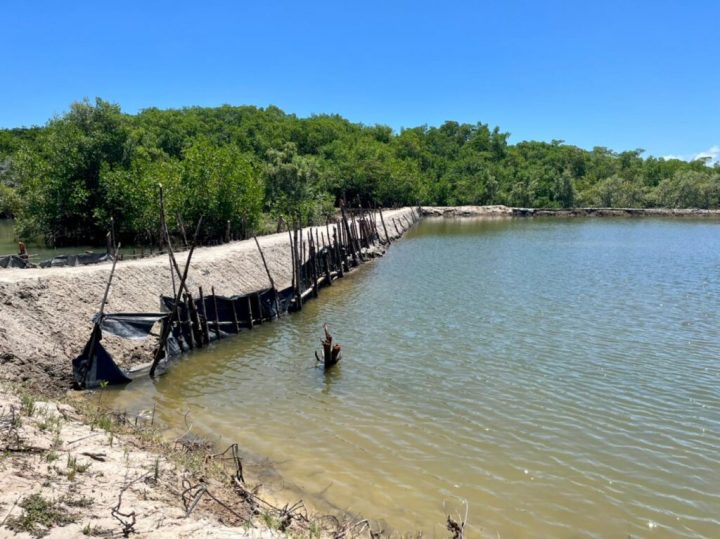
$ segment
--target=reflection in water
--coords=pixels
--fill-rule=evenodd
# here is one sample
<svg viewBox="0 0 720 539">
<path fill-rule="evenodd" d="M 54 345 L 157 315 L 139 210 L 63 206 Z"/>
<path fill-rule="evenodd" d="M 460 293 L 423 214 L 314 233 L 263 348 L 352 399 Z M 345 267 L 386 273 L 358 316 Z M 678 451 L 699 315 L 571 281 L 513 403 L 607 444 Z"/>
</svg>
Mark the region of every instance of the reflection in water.
<svg viewBox="0 0 720 539">
<path fill-rule="evenodd" d="M 331 387 L 334 381 L 340 381 L 342 374 L 342 360 L 340 363 L 329 369 L 325 370 L 321 367 L 316 367 L 323 372 L 324 383 L 323 394 L 330 394 Z"/>
<path fill-rule="evenodd" d="M 715 222 L 617 219 L 539 220 L 427 221 L 391 248 L 387 256 L 322 291 L 321 300 L 306 304 L 301 312 L 186 357 L 155 383 L 143 379 L 108 395 L 119 408 L 150 409 L 156 404 L 159 419 L 182 429 L 184 413 L 189 409 L 195 431 L 223 443 L 236 441 L 251 454 L 269 457 L 285 481 L 319 504 L 328 499 L 341 509 L 376 518 L 401 531 L 424 529 L 427 535 L 445 536 L 443 524 L 446 513 L 461 511 L 463 498 L 469 501 L 472 535 L 512 537 L 720 537 L 720 457 L 720 368 L 716 352 L 720 337 L 720 235 Z M 344 360 L 327 374 L 314 363 L 324 322 L 343 347 Z"/>
</svg>

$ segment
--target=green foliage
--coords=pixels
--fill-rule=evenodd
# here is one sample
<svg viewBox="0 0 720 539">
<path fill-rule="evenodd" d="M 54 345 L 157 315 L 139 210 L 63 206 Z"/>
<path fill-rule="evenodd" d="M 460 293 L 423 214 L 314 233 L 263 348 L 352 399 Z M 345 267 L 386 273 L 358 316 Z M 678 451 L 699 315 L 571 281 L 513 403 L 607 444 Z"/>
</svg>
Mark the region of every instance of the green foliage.
<svg viewBox="0 0 720 539">
<path fill-rule="evenodd" d="M 701 208 L 718 207 L 720 200 L 720 174 L 708 175 L 701 172 L 684 170 L 674 174 L 672 178 L 665 179 L 660 182 L 655 192 L 655 201 L 658 206 L 670 208 Z"/>
<path fill-rule="evenodd" d="M 60 504 L 54 501 L 46 499 L 39 494 L 35 493 L 23 499 L 19 504 L 24 512 L 18 517 L 11 517 L 6 520 L 6 525 L 11 531 L 28 533 L 36 537 L 40 537 L 44 535 L 47 530 L 56 526 L 62 526 L 73 522 L 77 519 L 68 513 Z"/>
<path fill-rule="evenodd" d="M 266 184 L 266 198 L 269 209 L 274 215 L 296 220 L 304 224 L 312 221 L 314 217 L 320 215 L 327 206 L 327 199 L 321 189 L 320 182 L 320 171 L 316 159 L 309 156 L 300 156 L 297 152 L 297 146 L 293 143 L 287 143 L 280 150 L 268 150 L 268 163 L 265 170 Z"/>
<path fill-rule="evenodd" d="M 275 107 L 229 106 L 172 110 L 147 109 L 134 116 L 123 114 L 118 106 L 99 99 L 72 104 L 69 111 L 40 128 L 0 130 L 0 214 L 17 216 L 20 237 L 43 235 L 49 244 L 102 243 L 114 217 L 117 235 L 123 243 L 157 243 L 161 241 L 158 207 L 159 185 L 163 186 L 170 232 L 179 236 L 177 222 L 183 220 L 189 232 L 203 215 L 202 240 L 217 241 L 227 234 L 240 237 L 259 230 L 270 230 L 279 217 L 307 222 L 322 220 L 342 201 L 349 205 L 474 204 L 505 204 L 529 207 L 613 206 L 717 208 L 720 203 L 720 165 L 710 166 L 702 160 L 689 163 L 674 159 L 643 158 L 641 148 L 617 153 L 600 146 L 587 151 L 559 141 L 508 143 L 509 134 L 482 123 L 466 124 L 449 121 L 437 127 L 420 126 L 395 133 L 388 126 L 355 124 L 337 115 L 317 115 L 302 120 Z"/>
<path fill-rule="evenodd" d="M 181 213 L 187 222 L 195 223 L 204 215 L 204 230 L 207 238 L 222 236 L 229 222 L 231 230 L 253 228 L 258 221 L 263 205 L 263 183 L 252 156 L 241 152 L 237 146 L 216 146 L 206 139 L 196 139 L 183 152 L 182 170 L 179 189 L 169 200 L 170 213 Z"/>
</svg>

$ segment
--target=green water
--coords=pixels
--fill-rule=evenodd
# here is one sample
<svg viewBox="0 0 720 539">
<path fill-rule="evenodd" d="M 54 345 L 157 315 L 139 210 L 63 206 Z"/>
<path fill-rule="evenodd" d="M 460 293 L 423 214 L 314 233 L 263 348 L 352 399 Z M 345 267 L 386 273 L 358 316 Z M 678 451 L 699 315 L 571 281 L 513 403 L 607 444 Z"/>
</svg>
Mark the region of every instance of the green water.
<svg viewBox="0 0 720 539">
<path fill-rule="evenodd" d="M 79 246 L 59 248 L 49 248 L 38 240 L 30 240 L 23 238 L 27 246 L 28 252 L 31 256 L 30 260 L 35 263 L 60 255 L 81 253 L 87 250 L 92 250 L 98 252 L 104 251 L 104 248 L 91 247 L 83 245 Z M 13 220 L 5 219 L 0 219 L 0 256 L 14 254 L 18 254 L 18 240 Z"/>
<path fill-rule="evenodd" d="M 470 537 L 720 537 L 720 363 L 716 357 L 720 336 L 720 224 L 701 220 L 579 220 L 426 221 L 390 249 L 388 255 L 327 289 L 303 311 L 186 357 L 156 382 L 141 380 L 108 395 L 114 405 L 136 411 L 157 405 L 159 418 L 183 431 L 186 412 L 194 432 L 215 438 L 220 444 L 236 441 L 250 454 L 266 457 L 282 479 L 263 477 L 293 495 L 298 491 L 324 510 L 328 504 L 366 516 L 397 532 L 423 530 L 427 536 L 446 536 L 444 514 L 463 512 L 463 499 L 469 503 Z M 330 373 L 314 368 L 313 350 L 318 348 L 324 321 L 344 348 L 344 360 Z"/>
</svg>

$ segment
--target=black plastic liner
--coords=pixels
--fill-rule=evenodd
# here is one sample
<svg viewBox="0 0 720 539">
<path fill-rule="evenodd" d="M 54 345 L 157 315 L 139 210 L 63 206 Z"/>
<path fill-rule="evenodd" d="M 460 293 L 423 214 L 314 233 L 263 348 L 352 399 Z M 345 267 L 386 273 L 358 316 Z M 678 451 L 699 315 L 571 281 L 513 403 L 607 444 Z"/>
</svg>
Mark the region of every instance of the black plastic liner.
<svg viewBox="0 0 720 539">
<path fill-rule="evenodd" d="M 8 255 L 4 256 L 0 256 L 0 268 L 21 268 L 36 267 L 27 260 L 17 255 Z"/>
<path fill-rule="evenodd" d="M 104 381 L 109 385 L 122 384 L 131 381 L 124 371 L 119 368 L 105 348 L 101 345 L 102 331 L 99 324 L 95 324 L 93 331 L 81 354 L 72 361 L 75 387 L 89 389 L 99 387 Z"/>
</svg>

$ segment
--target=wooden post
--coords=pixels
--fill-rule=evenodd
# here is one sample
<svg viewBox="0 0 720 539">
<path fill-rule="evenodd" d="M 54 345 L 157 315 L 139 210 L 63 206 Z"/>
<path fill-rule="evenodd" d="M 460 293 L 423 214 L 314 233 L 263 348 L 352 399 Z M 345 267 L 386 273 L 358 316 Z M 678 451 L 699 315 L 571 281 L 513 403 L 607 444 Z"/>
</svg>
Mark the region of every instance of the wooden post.
<svg viewBox="0 0 720 539">
<path fill-rule="evenodd" d="M 114 217 L 111 216 L 110 221 L 111 219 L 111 241 L 113 252 L 117 251 L 116 246 L 116 239 L 115 224 Z"/>
<path fill-rule="evenodd" d="M 252 303 L 250 295 L 246 295 L 249 318 L 249 329 L 253 329 L 254 322 L 253 319 L 253 314 Z"/>
<path fill-rule="evenodd" d="M 257 247 L 259 252 L 267 275 L 272 289 L 274 290 L 275 298 L 275 304 L 276 308 L 277 316 L 280 317 L 280 311 L 278 299 L 278 292 L 275 283 L 268 266 L 263 252 L 261 248 L 258 240 L 256 236 L 253 236 Z"/>
<path fill-rule="evenodd" d="M 388 244 L 391 243 L 391 240 L 386 226 L 385 223 L 382 211 L 382 209 L 379 209 L 379 212 L 382 225 L 385 235 L 385 239 Z"/>
<path fill-rule="evenodd" d="M 349 223 L 348 222 L 344 206 L 341 206 L 341 212 L 346 234 L 348 238 L 348 245 L 352 241 Z M 353 265 L 356 266 L 359 264 L 356 252 L 354 246 L 350 249 L 353 261 Z"/>
<path fill-rule="evenodd" d="M 295 252 L 293 239 L 292 234 L 288 226 L 289 244 L 291 253 L 292 275 L 291 285 L 294 291 L 297 289 L 296 271 Z"/>
<path fill-rule="evenodd" d="M 296 286 L 295 290 L 296 294 L 296 306 L 298 310 L 302 309 L 301 273 L 300 268 L 301 268 L 300 255 L 300 246 L 298 245 L 299 239 L 299 232 L 296 224 L 294 230 L 294 238 L 293 247 L 295 255 L 295 275 L 296 277 L 295 282 Z"/>
<path fill-rule="evenodd" d="M 108 299 L 112 281 L 114 276 L 118 256 L 117 255 L 120 247 L 119 243 L 115 249 L 113 258 L 113 262 L 111 270 L 101 303 L 99 311 L 99 317 L 98 321 L 95 325 L 97 326 L 102 320 L 104 309 Z M 93 328 L 92 337 L 92 341 L 88 350 L 88 357 L 92 358 L 95 351 L 95 347 L 97 342 L 95 328 Z M 83 386 L 85 383 L 85 378 L 87 373 L 85 373 L 85 377 L 83 379 Z"/>
<path fill-rule="evenodd" d="M 202 326 L 203 340 L 206 345 L 209 344 L 209 331 L 208 326 L 206 305 L 202 287 L 199 285 L 199 296 L 202 307 L 202 317 L 203 315 Z"/>
<path fill-rule="evenodd" d="M 333 229 L 333 239 L 334 247 L 336 255 L 336 269 L 340 278 L 344 277 L 344 273 L 343 269 L 344 260 L 342 260 L 340 246 L 338 242 L 338 237 L 337 233 L 338 231 L 338 227 Z"/>
<path fill-rule="evenodd" d="M 231 303 L 233 316 L 233 320 L 236 328 L 236 332 L 239 333 L 240 331 L 240 326 L 238 318 L 234 300 L 231 298 L 229 298 Z"/>
<path fill-rule="evenodd" d="M 159 345 L 155 352 L 155 356 L 150 371 L 150 377 L 154 376 L 157 365 L 164 354 L 167 340 L 170 333 L 174 316 L 171 313 L 171 315 L 167 322 L 163 327 L 163 331 L 161 335 Z M 185 284 L 193 252 L 194 252 L 197 237 L 202 220 L 202 216 L 198 223 L 194 239 L 187 258 L 183 275 L 180 282 L 180 289 L 177 293 L 174 302 L 176 306 L 180 299 L 180 291 Z"/>
<path fill-rule="evenodd" d="M 312 228 L 308 232 L 308 242 L 309 252 L 311 263 L 313 296 L 316 298 L 318 297 L 318 278 L 317 255 L 317 251 L 314 238 L 313 239 Z"/>
<path fill-rule="evenodd" d="M 173 291 L 174 296 L 176 292 L 175 271 L 173 264 L 174 254 L 173 256 L 173 251 L 169 236 L 169 232 L 165 218 L 164 199 L 162 184 L 158 184 L 159 188 L 159 196 L 160 216 L 162 237 L 166 245 L 167 245 L 169 266 Z"/>
<path fill-rule="evenodd" d="M 212 285 L 211 290 L 213 299 L 215 314 L 215 326 L 216 340 L 220 340 L 221 337 L 220 332 L 220 325 L 218 307 L 217 298 L 214 287 Z"/>
<path fill-rule="evenodd" d="M 186 313 L 186 321 L 183 323 L 186 324 L 188 328 L 188 345 L 190 350 L 194 349 L 195 339 L 194 330 L 191 313 L 190 306 L 189 308 L 190 301 L 187 294 L 184 294 L 184 305 Z M 198 344 L 201 346 L 201 343 Z"/>
</svg>

